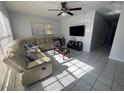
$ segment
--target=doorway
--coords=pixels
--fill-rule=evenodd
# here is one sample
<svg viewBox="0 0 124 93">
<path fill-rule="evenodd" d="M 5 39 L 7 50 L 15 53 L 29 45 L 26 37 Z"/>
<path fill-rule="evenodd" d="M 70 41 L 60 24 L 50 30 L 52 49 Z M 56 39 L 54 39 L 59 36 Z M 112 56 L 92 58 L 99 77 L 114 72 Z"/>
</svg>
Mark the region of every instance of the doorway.
<svg viewBox="0 0 124 93">
<path fill-rule="evenodd" d="M 112 46 L 112 45 L 114 38 L 117 26 L 119 17 L 115 20 L 116 19 L 113 19 L 109 20 L 107 24 L 106 23 L 107 27 L 105 29 L 105 35 L 104 44 L 107 45 Z"/>
<path fill-rule="evenodd" d="M 108 58 L 111 49 L 114 38 L 116 31 L 117 26 L 120 14 L 119 16 L 119 14 L 115 16 L 116 15 L 112 15 L 109 17 L 104 16 L 98 13 L 97 13 L 95 18 L 93 30 L 91 45 L 91 52 L 97 52 L 95 51 L 103 53 L 101 52 L 104 52 L 105 56 L 106 54 Z"/>
<path fill-rule="evenodd" d="M 104 46 L 102 47 L 106 48 L 108 55 L 109 55 L 113 42 L 116 31 L 117 26 L 119 18 L 119 15 L 118 17 L 109 19 L 105 19 L 108 21 L 106 25 L 107 25 L 106 29 L 105 30 L 105 35 L 104 42 Z"/>
</svg>

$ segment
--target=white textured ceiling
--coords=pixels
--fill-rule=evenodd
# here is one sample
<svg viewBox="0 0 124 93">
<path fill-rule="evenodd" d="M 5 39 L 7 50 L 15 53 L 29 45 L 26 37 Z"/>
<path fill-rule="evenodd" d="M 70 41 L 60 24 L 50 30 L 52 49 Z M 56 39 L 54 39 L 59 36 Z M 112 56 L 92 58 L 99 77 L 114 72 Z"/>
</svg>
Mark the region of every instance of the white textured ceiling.
<svg viewBox="0 0 124 93">
<path fill-rule="evenodd" d="M 56 12 L 50 11 L 47 10 L 50 9 L 61 9 L 61 5 L 60 3 L 62 2 L 56 1 L 6 1 L 4 2 L 9 11 L 14 12 L 29 14 L 33 15 L 42 16 L 57 18 L 61 18 L 61 16 L 58 17 L 57 14 L 60 12 L 58 11 L 54 11 Z M 68 7 L 72 8 L 77 7 L 82 7 L 82 10 L 80 11 L 73 12 L 75 16 L 76 15 L 80 15 L 85 13 L 89 11 L 97 10 L 98 11 L 103 15 L 109 18 L 116 17 L 119 13 L 121 9 L 122 5 L 123 2 L 121 1 L 116 1 L 112 2 L 108 1 L 68 1 Z"/>
</svg>

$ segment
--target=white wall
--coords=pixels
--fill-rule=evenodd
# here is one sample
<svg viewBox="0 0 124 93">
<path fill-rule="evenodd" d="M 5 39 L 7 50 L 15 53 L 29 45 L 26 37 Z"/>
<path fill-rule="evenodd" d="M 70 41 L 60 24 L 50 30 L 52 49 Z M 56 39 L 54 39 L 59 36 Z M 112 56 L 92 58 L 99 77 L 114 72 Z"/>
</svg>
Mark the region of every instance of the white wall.
<svg viewBox="0 0 124 93">
<path fill-rule="evenodd" d="M 95 16 L 94 23 L 92 37 L 91 46 L 91 50 L 93 50 L 100 47 L 104 44 L 105 36 L 106 25 L 107 23 L 105 19 L 102 15 L 97 12 L 96 11 Z"/>
<path fill-rule="evenodd" d="M 20 13 L 16 13 L 10 12 L 9 15 L 12 29 L 14 37 L 14 39 L 15 39 L 21 38 L 28 37 L 32 36 L 31 23 L 32 22 L 49 23 L 54 24 L 55 28 L 54 34 L 56 35 L 54 36 L 64 36 L 66 40 L 67 41 L 74 37 L 75 38 L 79 41 L 82 41 L 83 43 L 83 50 L 89 52 L 90 52 L 91 42 L 93 27 L 94 19 L 95 15 L 95 11 L 91 11 L 86 14 L 76 16 L 72 16 L 72 17 L 62 19 L 61 21 L 56 19 L 57 20 L 53 19 L 44 17 L 41 17 L 30 15 Z M 74 26 L 77 25 L 85 25 L 85 36 L 83 37 L 70 36 L 69 33 L 69 28 L 70 26 Z"/>
<path fill-rule="evenodd" d="M 116 31 L 115 36 L 112 47 L 109 58 L 110 58 L 120 61 L 124 62 L 124 5 L 123 3 L 123 8 L 121 12 L 119 20 Z"/>
<path fill-rule="evenodd" d="M 42 17 L 30 15 L 25 14 L 15 13 L 11 12 L 13 13 L 9 13 L 10 20 L 12 28 L 12 29 L 14 36 L 15 39 L 20 38 L 28 37 L 32 36 L 31 23 L 32 22 L 49 23 L 50 23 L 54 25 L 54 34 L 55 36 L 59 34 L 60 28 L 60 20 L 56 20 L 51 18 Z"/>
<path fill-rule="evenodd" d="M 61 35 L 65 37 L 67 43 L 68 41 L 69 40 L 74 37 L 75 38 L 80 41 L 82 41 L 84 45 L 83 46 L 83 50 L 89 52 L 90 52 L 91 39 L 92 35 L 93 25 L 94 21 L 95 11 L 91 11 L 93 12 L 89 12 L 86 14 L 80 15 L 67 18 L 62 20 L 61 25 Z M 83 37 L 70 36 L 69 33 L 69 27 L 72 26 L 76 26 L 77 25 L 85 25 L 86 26 L 85 29 L 85 36 Z"/>
</svg>

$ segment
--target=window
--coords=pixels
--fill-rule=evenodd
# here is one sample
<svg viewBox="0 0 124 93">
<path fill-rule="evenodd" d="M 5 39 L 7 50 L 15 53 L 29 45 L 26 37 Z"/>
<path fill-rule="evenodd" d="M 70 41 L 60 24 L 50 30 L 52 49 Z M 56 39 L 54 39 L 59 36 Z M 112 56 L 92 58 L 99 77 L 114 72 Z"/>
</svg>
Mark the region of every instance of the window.
<svg viewBox="0 0 124 93">
<path fill-rule="evenodd" d="M 5 77 L 7 77 L 8 73 L 7 73 L 9 69 L 8 68 L 2 61 L 2 57 L 5 56 L 6 56 L 6 50 L 8 45 L 13 39 L 13 38 L 10 25 L 8 17 L 5 15 L 0 11 L 0 90 L 2 90 L 3 84 L 5 80 Z"/>
<path fill-rule="evenodd" d="M 32 35 L 37 36 L 51 35 L 53 34 L 53 30 L 54 26 L 51 24 L 46 24 L 40 23 L 36 22 L 38 23 L 31 23 L 32 31 Z"/>
<path fill-rule="evenodd" d="M 8 17 L 1 12 L 0 13 L 0 44 L 3 56 L 4 55 L 6 55 L 6 50 L 8 45 L 13 39 L 13 38 L 10 25 Z"/>
<path fill-rule="evenodd" d="M 49 24 L 44 24 L 45 29 L 45 33 L 46 35 L 50 35 L 53 34 L 53 25 Z"/>
</svg>

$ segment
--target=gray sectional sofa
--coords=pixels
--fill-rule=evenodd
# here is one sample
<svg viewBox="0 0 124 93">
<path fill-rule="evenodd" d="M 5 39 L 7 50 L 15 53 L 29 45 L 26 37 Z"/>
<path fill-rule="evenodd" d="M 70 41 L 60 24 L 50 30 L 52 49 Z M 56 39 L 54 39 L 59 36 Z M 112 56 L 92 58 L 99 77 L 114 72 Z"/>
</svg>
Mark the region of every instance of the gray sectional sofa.
<svg viewBox="0 0 124 93">
<path fill-rule="evenodd" d="M 48 37 L 47 38 L 45 37 L 46 38 L 38 37 L 30 37 L 28 38 L 27 38 L 15 40 L 9 45 L 7 51 L 7 55 L 4 59 L 3 61 L 9 66 L 13 69 L 19 72 L 20 73 L 22 73 L 22 84 L 25 86 L 29 85 L 48 76 L 51 74 L 52 74 L 52 65 L 50 57 L 46 56 L 42 51 L 54 48 L 54 46 L 55 46 L 53 41 L 52 38 Z M 40 51 L 37 51 L 37 48 L 35 52 L 34 50 L 33 53 L 38 58 L 32 61 L 30 60 L 26 57 L 26 52 L 27 50 L 24 45 L 26 44 L 24 43 L 31 43 L 36 46 L 38 46 L 38 49 L 40 49 Z"/>
</svg>

